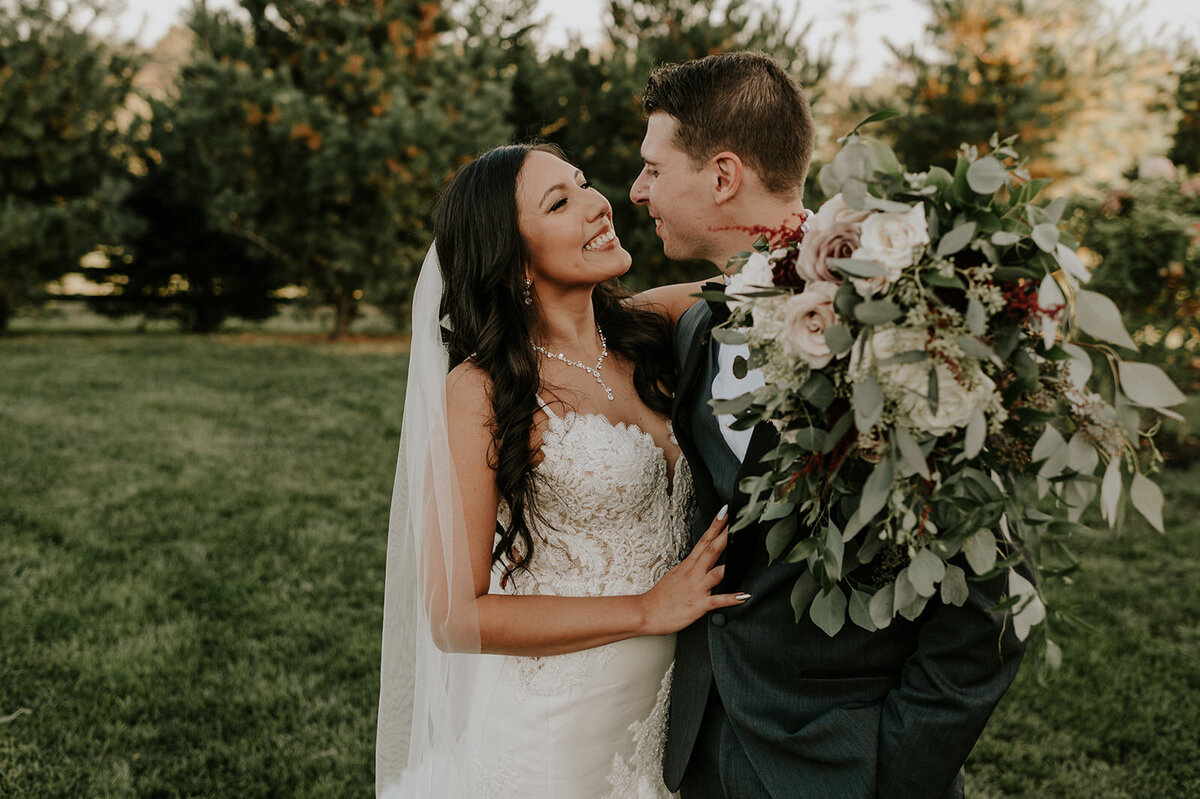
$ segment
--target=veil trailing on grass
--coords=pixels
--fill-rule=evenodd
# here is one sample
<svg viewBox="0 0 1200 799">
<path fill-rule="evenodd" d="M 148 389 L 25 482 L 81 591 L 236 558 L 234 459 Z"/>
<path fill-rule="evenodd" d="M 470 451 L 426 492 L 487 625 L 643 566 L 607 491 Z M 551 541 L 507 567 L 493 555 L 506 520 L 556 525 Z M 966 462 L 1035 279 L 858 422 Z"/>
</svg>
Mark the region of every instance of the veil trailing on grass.
<svg viewBox="0 0 1200 799">
<path fill-rule="evenodd" d="M 389 525 L 376 760 L 376 792 L 381 799 L 469 796 L 476 792 L 472 771 L 480 713 L 473 711 L 486 693 L 483 676 L 491 659 L 481 657 L 478 619 L 460 496 L 448 444 L 445 385 L 449 364 L 441 333 L 442 276 L 435 247 L 430 248 L 423 264 L 412 302 L 412 340 L 399 456 Z"/>
</svg>

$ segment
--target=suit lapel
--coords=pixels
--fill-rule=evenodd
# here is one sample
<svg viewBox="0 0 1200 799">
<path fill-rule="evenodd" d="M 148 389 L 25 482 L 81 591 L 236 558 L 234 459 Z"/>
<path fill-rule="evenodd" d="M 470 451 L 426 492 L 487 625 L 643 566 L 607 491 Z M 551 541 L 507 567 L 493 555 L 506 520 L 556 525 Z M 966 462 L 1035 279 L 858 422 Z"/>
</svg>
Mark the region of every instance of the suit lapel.
<svg viewBox="0 0 1200 799">
<path fill-rule="evenodd" d="M 672 410 L 672 420 L 677 440 L 690 468 L 699 511 L 709 517 L 715 514 L 716 493 L 711 475 L 699 453 L 692 428 L 690 410 L 694 402 L 699 379 L 706 371 L 703 367 L 708 363 L 708 334 L 714 319 L 706 303 L 701 302 L 696 304 L 681 317 L 678 330 L 677 351 L 682 353 L 680 370 Z"/>
<path fill-rule="evenodd" d="M 771 423 L 761 423 L 754 428 L 747 452 L 737 476 L 737 485 L 731 502 L 730 517 L 734 519 L 751 498 L 739 488 L 743 479 L 763 474 L 766 470 L 765 455 L 777 446 L 780 437 Z M 720 591 L 731 591 L 739 585 L 757 549 L 765 546 L 763 538 L 767 525 L 756 522 L 731 536 L 725 555 L 725 573 Z"/>
</svg>

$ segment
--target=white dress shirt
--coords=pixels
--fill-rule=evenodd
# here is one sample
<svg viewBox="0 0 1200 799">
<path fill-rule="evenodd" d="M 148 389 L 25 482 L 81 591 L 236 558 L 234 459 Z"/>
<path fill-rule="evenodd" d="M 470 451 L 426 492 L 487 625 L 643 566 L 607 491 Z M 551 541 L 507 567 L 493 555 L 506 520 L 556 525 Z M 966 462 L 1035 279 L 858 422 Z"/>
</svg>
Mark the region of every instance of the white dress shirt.
<svg viewBox="0 0 1200 799">
<path fill-rule="evenodd" d="M 713 340 L 713 346 L 717 348 L 718 367 L 712 385 L 712 398 L 725 400 L 732 399 L 759 388 L 766 384 L 760 369 L 750 369 L 744 378 L 738 379 L 733 372 L 733 363 L 738 356 L 749 358 L 749 350 L 747 344 L 735 345 L 725 345 Z M 729 429 L 736 419 L 732 414 L 722 414 L 717 417 L 721 433 L 731 450 L 737 457 L 739 462 L 744 461 L 754 429 L 738 430 Z"/>
</svg>

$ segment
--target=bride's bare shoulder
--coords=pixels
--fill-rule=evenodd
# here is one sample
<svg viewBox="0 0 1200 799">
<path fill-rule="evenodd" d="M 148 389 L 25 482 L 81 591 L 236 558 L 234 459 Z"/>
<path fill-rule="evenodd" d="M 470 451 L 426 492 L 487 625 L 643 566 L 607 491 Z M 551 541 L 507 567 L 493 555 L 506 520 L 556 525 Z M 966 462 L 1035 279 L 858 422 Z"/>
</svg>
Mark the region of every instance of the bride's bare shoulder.
<svg viewBox="0 0 1200 799">
<path fill-rule="evenodd" d="M 487 373 L 469 359 L 459 364 L 450 371 L 446 379 L 446 393 L 447 409 L 450 414 L 459 418 L 466 416 L 487 417 L 491 412 L 490 398 L 491 380 Z"/>
</svg>

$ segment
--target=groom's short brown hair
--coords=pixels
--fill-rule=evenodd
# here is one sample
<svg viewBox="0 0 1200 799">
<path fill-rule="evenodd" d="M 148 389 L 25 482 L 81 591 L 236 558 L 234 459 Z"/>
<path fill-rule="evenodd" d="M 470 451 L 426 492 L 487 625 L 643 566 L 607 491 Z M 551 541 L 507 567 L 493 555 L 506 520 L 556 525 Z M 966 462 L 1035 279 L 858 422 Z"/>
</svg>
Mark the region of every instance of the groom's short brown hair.
<svg viewBox="0 0 1200 799">
<path fill-rule="evenodd" d="M 767 190 L 780 195 L 802 187 L 812 156 L 814 137 L 811 109 L 798 82 L 771 58 L 760 52 L 743 51 L 717 54 L 679 64 L 665 64 L 652 71 L 643 98 L 644 113 L 665 112 L 677 121 L 676 142 L 698 167 L 719 151 L 733 151 L 756 172 Z"/>
</svg>

